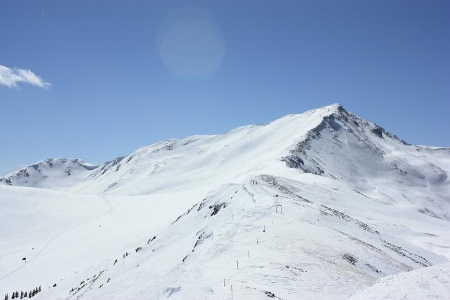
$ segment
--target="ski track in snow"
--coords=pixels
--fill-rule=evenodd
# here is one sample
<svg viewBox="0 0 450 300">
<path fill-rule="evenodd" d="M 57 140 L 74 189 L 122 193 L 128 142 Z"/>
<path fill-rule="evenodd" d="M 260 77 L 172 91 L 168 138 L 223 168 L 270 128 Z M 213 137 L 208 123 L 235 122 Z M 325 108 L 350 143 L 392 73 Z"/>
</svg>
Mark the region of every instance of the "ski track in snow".
<svg viewBox="0 0 450 300">
<path fill-rule="evenodd" d="M 98 218 L 100 218 L 106 215 L 109 215 L 110 218 L 124 225 L 129 225 L 126 222 L 116 218 L 112 215 L 114 211 L 114 207 L 110 200 L 109 200 L 107 196 L 103 195 L 105 196 L 102 196 L 102 199 L 106 202 L 109 207 L 109 209 L 108 213 L 100 217 Z"/>
<path fill-rule="evenodd" d="M 0 281 L 7 278 L 18 271 L 30 264 L 43 253 L 52 242 L 65 235 L 67 235 L 71 232 L 81 227 L 86 224 L 91 223 L 97 220 L 99 220 L 107 216 L 108 216 L 115 221 L 127 226 L 127 223 L 118 219 L 114 218 L 112 215 L 114 208 L 111 202 L 107 198 L 106 196 L 102 196 L 101 199 L 108 207 L 107 212 L 101 215 L 89 220 L 83 222 L 78 224 L 70 229 L 66 231 L 56 235 L 49 240 L 32 258 L 26 261 L 26 263 L 15 269 L 11 272 L 0 278 Z M 96 234 L 88 235 L 85 237 L 87 238 Z"/>
</svg>

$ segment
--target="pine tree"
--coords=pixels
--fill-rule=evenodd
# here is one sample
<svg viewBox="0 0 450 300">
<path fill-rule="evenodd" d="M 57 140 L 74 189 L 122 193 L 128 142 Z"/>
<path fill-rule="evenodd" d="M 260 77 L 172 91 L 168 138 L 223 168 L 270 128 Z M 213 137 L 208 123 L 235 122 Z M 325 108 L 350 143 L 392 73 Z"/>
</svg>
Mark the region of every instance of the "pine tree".
<svg viewBox="0 0 450 300">
<path fill-rule="evenodd" d="M 23 299 L 23 291 L 21 291 L 20 295 L 20 299 Z"/>
<path fill-rule="evenodd" d="M 39 286 L 38 291 L 41 292 L 41 286 Z"/>
<path fill-rule="evenodd" d="M 8 294 L 6 294 L 4 300 L 8 300 L 9 297 Z"/>
<path fill-rule="evenodd" d="M 12 299 L 15 299 L 15 292 L 13 292 L 12 295 Z"/>
</svg>

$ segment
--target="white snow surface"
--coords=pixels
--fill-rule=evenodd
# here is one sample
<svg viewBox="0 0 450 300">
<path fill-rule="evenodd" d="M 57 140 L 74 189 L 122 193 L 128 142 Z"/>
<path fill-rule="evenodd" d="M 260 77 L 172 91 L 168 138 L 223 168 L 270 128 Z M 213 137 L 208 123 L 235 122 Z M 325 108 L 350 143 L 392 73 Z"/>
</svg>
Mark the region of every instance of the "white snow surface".
<svg viewBox="0 0 450 300">
<path fill-rule="evenodd" d="M 418 269 L 410 272 L 401 273 L 394 275 L 382 278 L 370 288 L 358 292 L 348 300 L 372 300 L 405 299 L 415 300 L 432 299 L 448 299 L 448 295 L 450 294 L 450 264 L 441 264 L 431 267 Z"/>
<path fill-rule="evenodd" d="M 0 296 L 41 286 L 43 290 L 34 297 L 44 299 L 348 299 L 450 299 L 449 281 L 450 267 L 450 188 L 448 176 L 450 169 L 450 149 L 410 145 L 376 125 L 358 118 L 336 104 L 297 115 L 289 115 L 268 124 L 241 127 L 220 135 L 178 138 L 143 147 L 130 155 L 96 166 L 77 159 L 51 159 L 40 162 L 0 179 Z"/>
</svg>

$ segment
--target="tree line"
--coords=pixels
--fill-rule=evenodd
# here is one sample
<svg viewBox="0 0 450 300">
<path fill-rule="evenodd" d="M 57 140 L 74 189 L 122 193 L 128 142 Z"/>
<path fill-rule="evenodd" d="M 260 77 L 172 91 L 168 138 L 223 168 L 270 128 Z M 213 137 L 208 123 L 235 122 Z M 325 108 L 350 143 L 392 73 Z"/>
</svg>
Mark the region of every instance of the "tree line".
<svg viewBox="0 0 450 300">
<path fill-rule="evenodd" d="M 22 291 L 19 293 L 18 291 L 14 291 L 11 295 L 11 299 L 9 296 L 9 294 L 6 294 L 4 298 L 4 300 L 14 299 L 18 299 L 31 298 L 33 297 L 40 292 L 41 292 L 41 286 L 37 287 L 32 290 L 28 291 Z"/>
</svg>

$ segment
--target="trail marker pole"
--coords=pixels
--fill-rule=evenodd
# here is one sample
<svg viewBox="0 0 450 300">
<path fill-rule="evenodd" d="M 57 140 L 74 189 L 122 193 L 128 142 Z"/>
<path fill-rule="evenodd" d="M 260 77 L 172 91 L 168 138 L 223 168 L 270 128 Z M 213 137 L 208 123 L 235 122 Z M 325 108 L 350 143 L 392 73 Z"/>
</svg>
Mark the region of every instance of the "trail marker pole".
<svg viewBox="0 0 450 300">
<path fill-rule="evenodd" d="M 283 213 L 282 209 L 282 205 L 278 204 L 276 207 L 276 213 L 278 213 L 278 209 L 280 206 L 280 210 L 281 214 Z"/>
</svg>

